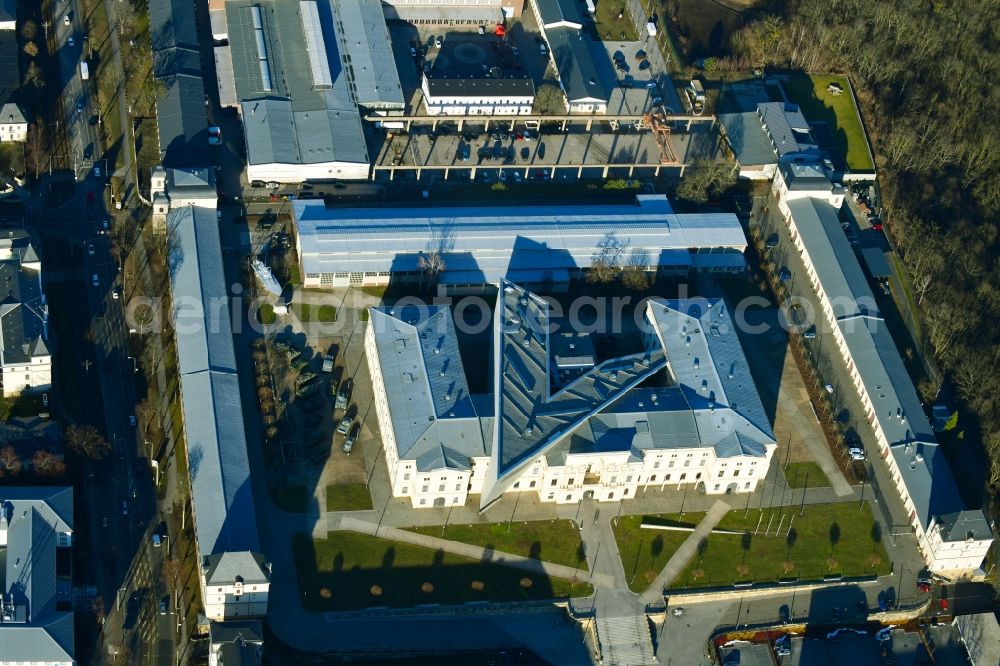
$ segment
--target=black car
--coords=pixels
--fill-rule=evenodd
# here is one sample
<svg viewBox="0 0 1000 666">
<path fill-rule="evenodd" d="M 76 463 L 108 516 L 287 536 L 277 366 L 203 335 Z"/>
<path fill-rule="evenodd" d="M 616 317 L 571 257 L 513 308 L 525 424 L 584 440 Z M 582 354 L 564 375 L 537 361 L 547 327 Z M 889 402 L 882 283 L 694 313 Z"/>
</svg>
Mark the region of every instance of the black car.
<svg viewBox="0 0 1000 666">
<path fill-rule="evenodd" d="M 526 160 L 528 159 L 530 155 L 530 151 L 528 147 L 523 147 L 520 152 L 520 155 L 522 160 Z"/>
<path fill-rule="evenodd" d="M 545 144 L 543 143 L 539 143 L 537 154 L 538 158 L 543 159 L 544 159 L 546 150 L 545 149 Z"/>
</svg>

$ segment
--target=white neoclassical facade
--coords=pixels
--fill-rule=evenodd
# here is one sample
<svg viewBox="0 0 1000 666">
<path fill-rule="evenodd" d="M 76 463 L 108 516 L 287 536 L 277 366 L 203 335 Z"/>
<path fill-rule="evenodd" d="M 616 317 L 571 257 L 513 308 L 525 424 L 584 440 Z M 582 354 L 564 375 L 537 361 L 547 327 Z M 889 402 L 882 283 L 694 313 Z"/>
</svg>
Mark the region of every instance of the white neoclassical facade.
<svg viewBox="0 0 1000 666">
<path fill-rule="evenodd" d="M 450 311 L 445 307 L 372 308 L 366 339 L 366 354 L 373 381 L 376 409 L 394 496 L 409 498 L 414 508 L 464 505 L 471 493 L 485 506 L 505 492 L 533 492 L 542 502 L 573 503 L 588 497 L 607 502 L 634 497 L 639 489 L 695 487 L 709 494 L 752 492 L 766 474 L 776 444 L 722 300 L 652 301 L 647 306 L 644 351 L 596 364 L 588 336 L 569 331 L 528 332 L 521 322 L 548 322 L 547 302 L 505 281 L 495 315 L 494 393 L 470 396 Z M 664 369 L 669 380 L 662 386 L 637 386 Z"/>
</svg>

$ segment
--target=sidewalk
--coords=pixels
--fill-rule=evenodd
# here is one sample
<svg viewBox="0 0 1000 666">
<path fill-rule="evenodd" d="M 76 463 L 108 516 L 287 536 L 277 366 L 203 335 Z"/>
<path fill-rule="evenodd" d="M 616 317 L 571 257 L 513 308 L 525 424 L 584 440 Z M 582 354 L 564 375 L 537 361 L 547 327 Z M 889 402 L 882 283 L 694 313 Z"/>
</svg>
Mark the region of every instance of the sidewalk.
<svg viewBox="0 0 1000 666">
<path fill-rule="evenodd" d="M 721 500 L 716 500 L 703 519 L 670 558 L 662 570 L 640 597 L 645 603 L 651 603 L 661 598 L 665 587 L 673 581 L 694 555 L 700 541 L 707 537 L 731 507 Z"/>
<path fill-rule="evenodd" d="M 442 551 L 466 557 L 480 562 L 498 564 L 563 579 L 582 578 L 583 572 L 578 569 L 473 545 L 425 535 L 375 523 L 363 519 L 345 516 L 339 520 L 339 529 L 351 531 L 409 544 Z M 614 587 L 616 582 L 613 576 L 594 573 L 590 578 L 593 585 L 600 587 Z"/>
</svg>

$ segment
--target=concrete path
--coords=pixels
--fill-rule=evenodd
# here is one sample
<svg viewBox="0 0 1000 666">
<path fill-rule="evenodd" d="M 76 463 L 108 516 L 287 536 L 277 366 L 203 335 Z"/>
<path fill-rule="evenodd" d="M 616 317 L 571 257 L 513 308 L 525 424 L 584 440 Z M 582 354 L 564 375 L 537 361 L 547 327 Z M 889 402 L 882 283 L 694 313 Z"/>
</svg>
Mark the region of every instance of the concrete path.
<svg viewBox="0 0 1000 666">
<path fill-rule="evenodd" d="M 366 534 L 409 544 L 443 551 L 482 562 L 487 562 L 511 567 L 534 573 L 541 573 L 552 577 L 565 579 L 584 578 L 588 573 L 570 567 L 463 543 L 416 533 L 352 517 L 341 517 L 339 529 Z M 595 587 L 614 587 L 615 577 L 595 573 L 589 578 Z"/>
<path fill-rule="evenodd" d="M 699 542 L 705 538 L 731 508 L 728 504 L 721 500 L 716 500 L 703 519 L 689 536 L 671 557 L 657 577 L 639 598 L 646 603 L 651 603 L 661 598 L 665 587 L 673 581 L 695 554 Z"/>
</svg>

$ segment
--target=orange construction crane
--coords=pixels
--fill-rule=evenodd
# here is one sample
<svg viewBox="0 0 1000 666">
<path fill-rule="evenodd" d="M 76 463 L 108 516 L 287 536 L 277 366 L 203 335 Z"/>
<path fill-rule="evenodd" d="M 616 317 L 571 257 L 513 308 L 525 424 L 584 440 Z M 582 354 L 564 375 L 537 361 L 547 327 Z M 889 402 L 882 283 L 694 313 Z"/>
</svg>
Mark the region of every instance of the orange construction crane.
<svg viewBox="0 0 1000 666">
<path fill-rule="evenodd" d="M 659 160 L 661 164 L 676 164 L 678 161 L 670 143 L 670 137 L 671 129 L 665 115 L 662 111 L 653 111 L 643 116 L 643 123 L 648 126 L 652 130 L 654 138 L 660 150 L 660 158 Z"/>
</svg>

